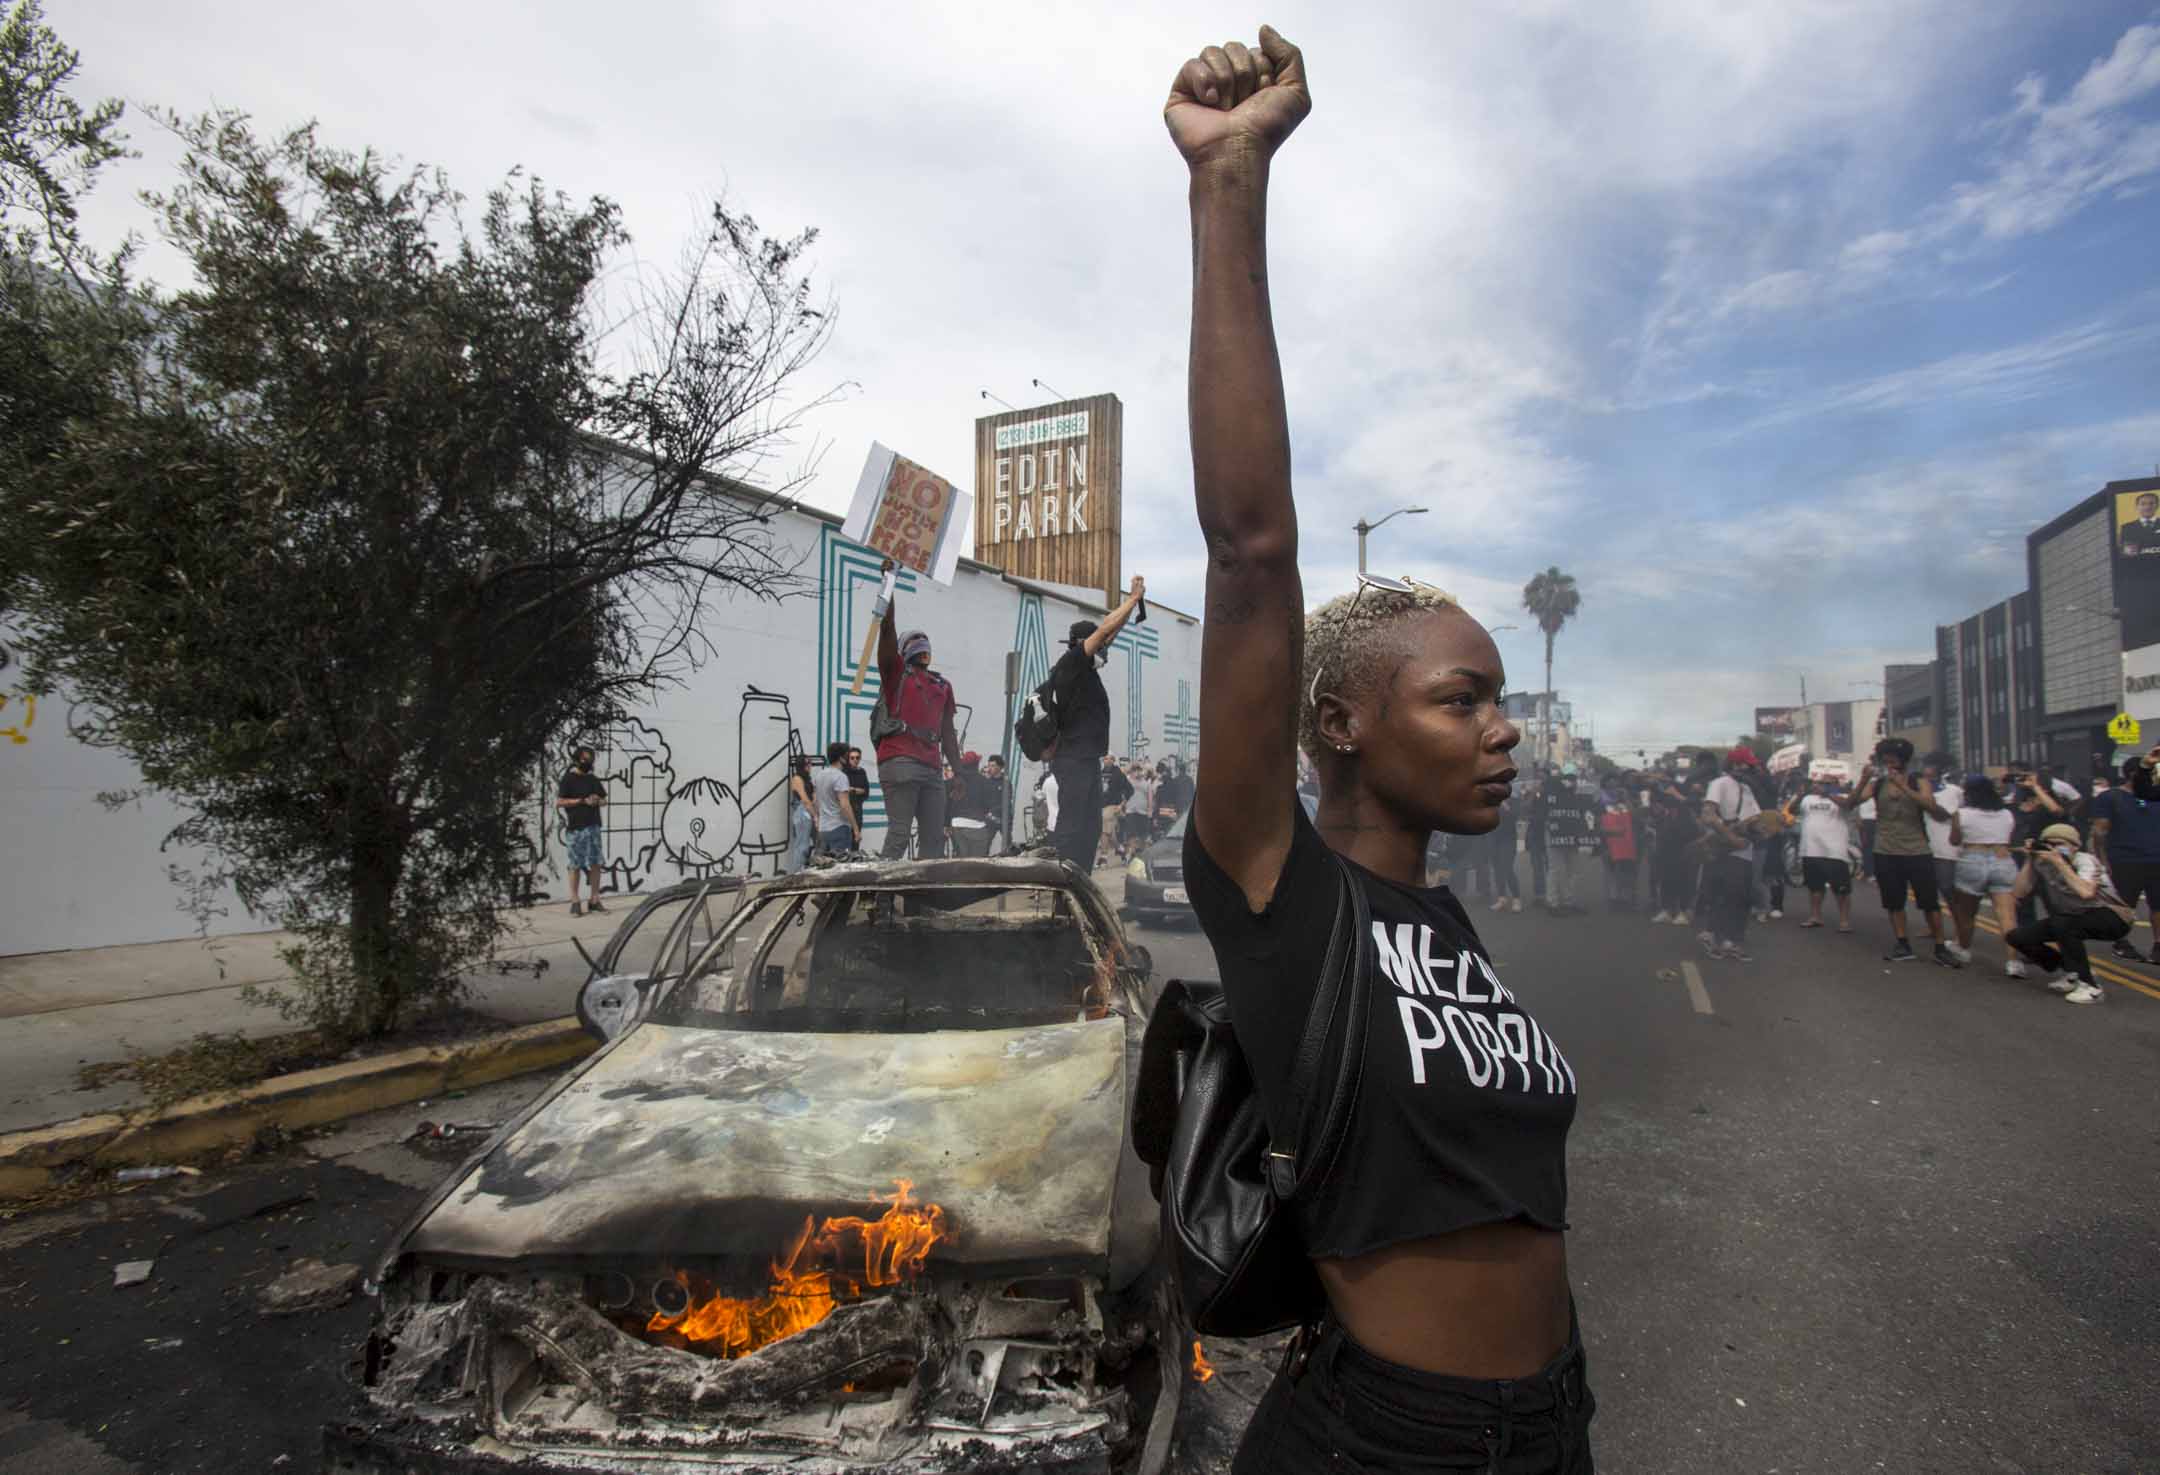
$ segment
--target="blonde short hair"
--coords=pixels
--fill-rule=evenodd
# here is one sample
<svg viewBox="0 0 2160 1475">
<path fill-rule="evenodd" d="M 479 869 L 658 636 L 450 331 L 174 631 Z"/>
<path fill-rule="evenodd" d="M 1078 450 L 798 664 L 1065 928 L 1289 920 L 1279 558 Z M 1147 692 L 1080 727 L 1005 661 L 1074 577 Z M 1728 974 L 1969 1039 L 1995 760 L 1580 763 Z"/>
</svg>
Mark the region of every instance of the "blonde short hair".
<svg viewBox="0 0 2160 1475">
<path fill-rule="evenodd" d="M 1346 698 L 1362 695 L 1393 676 L 1405 654 L 1396 630 L 1419 615 L 1462 609 L 1451 594 L 1430 585 L 1416 585 L 1406 594 L 1370 586 L 1327 601 L 1306 615 L 1302 668 L 1297 697 L 1301 704 L 1298 722 L 1298 744 L 1317 762 L 1326 748 L 1318 729 L 1318 697 L 1331 694 Z"/>
</svg>

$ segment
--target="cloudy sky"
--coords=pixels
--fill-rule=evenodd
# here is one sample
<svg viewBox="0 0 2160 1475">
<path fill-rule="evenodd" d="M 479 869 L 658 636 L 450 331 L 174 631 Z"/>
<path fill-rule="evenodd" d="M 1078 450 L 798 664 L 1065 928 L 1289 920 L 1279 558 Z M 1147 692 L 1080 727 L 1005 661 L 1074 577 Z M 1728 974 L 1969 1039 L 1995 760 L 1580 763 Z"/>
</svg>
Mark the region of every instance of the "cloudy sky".
<svg viewBox="0 0 2160 1475">
<path fill-rule="evenodd" d="M 1185 54 L 1270 20 L 1306 50 L 1317 107 L 1276 168 L 1272 273 L 1289 390 L 1308 595 L 1349 588 L 1357 517 L 1424 503 L 1374 536 L 1372 567 L 1442 582 L 1490 624 L 1518 623 L 1521 583 L 1555 562 L 1578 577 L 1584 610 L 1559 641 L 1556 681 L 1611 752 L 1730 737 L 1761 702 L 1861 696 L 1886 660 L 1927 658 L 1934 628 L 2023 587 L 2025 532 L 2109 479 L 2154 474 L 2160 431 L 2160 8 L 2100 1 L 2041 6 L 1981 0 L 1641 0 L 1282 6 L 1265 16 L 1217 5 L 755 4 L 264 3 L 152 7 L 48 0 L 48 18 L 84 55 L 84 91 L 179 107 L 238 106 L 277 126 L 316 117 L 329 141 L 442 165 L 471 194 L 520 165 L 562 190 L 620 200 L 642 257 L 669 262 L 716 191 L 775 231 L 818 226 L 817 275 L 838 297 L 838 332 L 804 392 L 848 386 L 814 426 L 828 449 L 810 498 L 837 509 L 873 436 L 965 482 L 982 388 L 1013 402 L 1114 391 L 1126 405 L 1126 560 L 1169 604 L 1198 609 L 1200 565 L 1182 415 L 1188 275 L 1183 171 L 1158 121 L 1167 82 Z M 144 134 L 145 151 L 88 214 L 106 232 L 135 220 L 125 192 L 168 177 L 170 149 Z M 1539 685 L 1534 634 L 1499 634 L 1515 686 Z"/>
</svg>

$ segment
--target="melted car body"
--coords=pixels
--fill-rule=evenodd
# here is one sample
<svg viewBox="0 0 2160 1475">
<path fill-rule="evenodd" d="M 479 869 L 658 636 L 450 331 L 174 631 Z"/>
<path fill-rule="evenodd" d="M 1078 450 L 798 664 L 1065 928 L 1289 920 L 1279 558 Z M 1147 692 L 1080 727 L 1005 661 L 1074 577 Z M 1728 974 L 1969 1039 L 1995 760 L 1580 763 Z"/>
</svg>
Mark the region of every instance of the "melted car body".
<svg viewBox="0 0 2160 1475">
<path fill-rule="evenodd" d="M 1157 1210 L 1130 1140 L 1129 1101 L 1146 1014 L 1148 961 L 1088 879 L 1050 860 L 954 860 L 829 868 L 771 882 L 716 924 L 709 889 L 677 887 L 639 907 L 596 961 L 588 1026 L 607 1043 L 508 1124 L 426 1201 L 377 1266 L 378 1314 L 366 1351 L 359 1413 L 328 1431 L 330 1470 L 442 1469 L 912 1471 L 1017 1469 L 1159 1471 L 1187 1370 L 1172 1300 L 1156 1269 Z"/>
</svg>

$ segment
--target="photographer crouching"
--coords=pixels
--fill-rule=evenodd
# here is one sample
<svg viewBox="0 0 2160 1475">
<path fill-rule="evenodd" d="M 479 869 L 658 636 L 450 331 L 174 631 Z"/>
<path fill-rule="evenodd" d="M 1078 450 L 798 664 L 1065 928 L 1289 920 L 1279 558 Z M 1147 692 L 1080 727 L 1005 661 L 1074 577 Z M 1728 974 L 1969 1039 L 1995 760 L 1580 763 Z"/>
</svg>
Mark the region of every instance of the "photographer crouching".
<svg viewBox="0 0 2160 1475">
<path fill-rule="evenodd" d="M 2013 894 L 2021 900 L 2038 893 L 2045 895 L 2051 914 L 2017 927 L 2005 939 L 2012 948 L 2042 969 L 2049 988 L 2064 994 L 2068 1003 L 2097 1003 L 2104 997 L 2091 972 L 2086 943 L 2090 941 L 2114 942 L 2129 935 L 2131 915 L 2096 857 L 2083 849 L 2075 827 L 2058 822 L 2043 829 L 2036 844 L 2026 849 Z"/>
</svg>

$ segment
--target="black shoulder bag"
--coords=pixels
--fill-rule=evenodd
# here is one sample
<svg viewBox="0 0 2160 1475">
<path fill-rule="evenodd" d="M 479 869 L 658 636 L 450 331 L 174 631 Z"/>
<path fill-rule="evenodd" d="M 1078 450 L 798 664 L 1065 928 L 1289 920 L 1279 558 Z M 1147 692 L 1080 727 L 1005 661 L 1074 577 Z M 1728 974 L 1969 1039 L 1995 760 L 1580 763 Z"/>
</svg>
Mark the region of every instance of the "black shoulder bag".
<svg viewBox="0 0 2160 1475">
<path fill-rule="evenodd" d="M 1287 1116 L 1292 1136 L 1273 1141 L 1219 982 L 1171 981 L 1157 1002 L 1146 1033 L 1135 1103 L 1134 1140 L 1161 1205 L 1163 1238 L 1175 1284 L 1195 1330 L 1212 1336 L 1251 1337 L 1318 1320 L 1325 1299 L 1296 1216 L 1325 1185 L 1350 1128 L 1363 1071 L 1369 998 L 1365 938 L 1371 927 L 1363 890 L 1338 858 L 1341 891 L 1325 960 L 1315 986 L 1290 1082 Z"/>
</svg>

